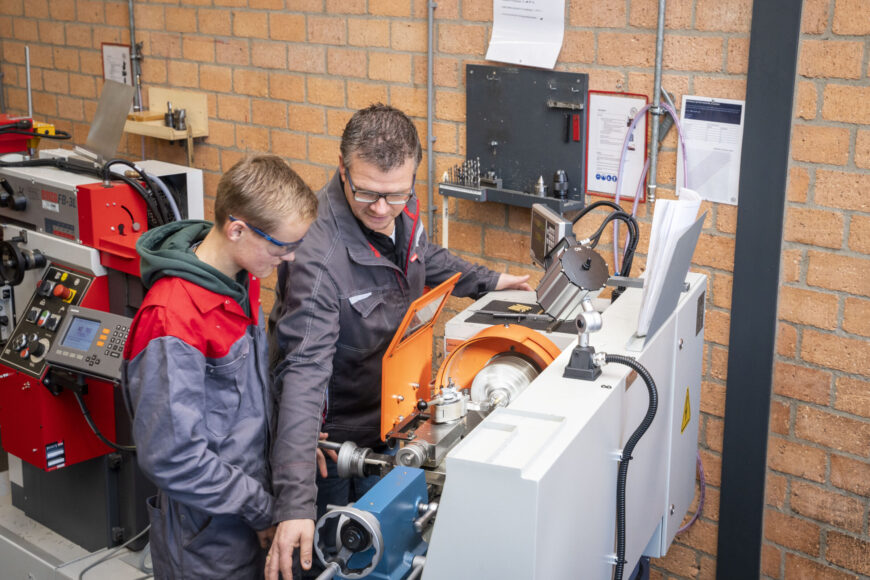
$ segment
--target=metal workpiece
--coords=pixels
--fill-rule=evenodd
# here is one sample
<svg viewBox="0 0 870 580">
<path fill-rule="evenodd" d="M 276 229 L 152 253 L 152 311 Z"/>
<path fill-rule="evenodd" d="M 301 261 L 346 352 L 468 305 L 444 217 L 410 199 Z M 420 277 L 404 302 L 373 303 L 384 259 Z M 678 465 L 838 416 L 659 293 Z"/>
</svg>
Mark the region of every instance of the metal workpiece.
<svg viewBox="0 0 870 580">
<path fill-rule="evenodd" d="M 457 421 L 466 415 L 467 409 L 468 396 L 455 388 L 451 382 L 437 397 L 429 401 L 429 411 L 433 421 L 437 424 Z"/>
<path fill-rule="evenodd" d="M 340 445 L 326 441 L 319 441 L 318 446 L 322 449 L 337 451 L 337 468 L 339 477 L 345 478 L 356 477 L 365 477 L 372 474 L 383 475 L 392 467 L 392 458 L 381 454 L 375 453 L 370 448 L 357 446 L 353 441 L 346 441 Z"/>
<path fill-rule="evenodd" d="M 527 358 L 515 353 L 506 352 L 497 355 L 488 362 L 475 377 L 470 390 L 472 402 L 480 404 L 484 411 L 506 406 L 534 380 L 540 372 L 539 368 Z"/>
<path fill-rule="evenodd" d="M 534 194 L 541 197 L 547 197 L 547 185 L 544 183 L 543 176 L 539 176 L 535 183 L 534 190 Z"/>
</svg>

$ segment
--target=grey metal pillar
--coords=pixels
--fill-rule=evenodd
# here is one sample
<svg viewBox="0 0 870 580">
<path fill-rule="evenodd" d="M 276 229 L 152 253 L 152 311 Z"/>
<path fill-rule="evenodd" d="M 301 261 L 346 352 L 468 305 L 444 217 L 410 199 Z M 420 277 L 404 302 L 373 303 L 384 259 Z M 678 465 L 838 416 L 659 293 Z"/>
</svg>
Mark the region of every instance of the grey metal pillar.
<svg viewBox="0 0 870 580">
<path fill-rule="evenodd" d="M 768 431 L 776 331 L 781 252 L 795 81 L 799 42 L 802 0 L 755 0 L 753 6 L 742 157 L 739 185 L 739 201 L 732 296 L 718 541 L 717 576 L 719 580 L 756 578 L 760 576 Z"/>
</svg>

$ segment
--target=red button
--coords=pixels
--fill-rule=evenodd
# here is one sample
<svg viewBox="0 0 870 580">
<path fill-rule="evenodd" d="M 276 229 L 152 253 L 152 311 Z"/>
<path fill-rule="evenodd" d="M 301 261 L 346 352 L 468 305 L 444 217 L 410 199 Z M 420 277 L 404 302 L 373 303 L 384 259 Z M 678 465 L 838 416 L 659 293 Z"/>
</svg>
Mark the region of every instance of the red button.
<svg viewBox="0 0 870 580">
<path fill-rule="evenodd" d="M 68 299 L 72 294 L 72 290 L 68 288 L 61 284 L 57 284 L 53 291 L 53 295 L 64 300 Z"/>
</svg>

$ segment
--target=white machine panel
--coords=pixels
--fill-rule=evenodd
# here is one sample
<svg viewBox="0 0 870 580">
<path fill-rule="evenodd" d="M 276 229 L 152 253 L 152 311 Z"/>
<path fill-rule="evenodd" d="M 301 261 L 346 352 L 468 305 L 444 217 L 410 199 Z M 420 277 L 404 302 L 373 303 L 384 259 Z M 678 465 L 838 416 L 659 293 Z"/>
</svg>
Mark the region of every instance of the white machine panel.
<svg viewBox="0 0 870 580">
<path fill-rule="evenodd" d="M 614 363 L 605 364 L 600 375 L 594 382 L 562 378 L 572 350 L 568 348 L 506 408 L 496 409 L 447 455 L 445 484 L 423 572 L 424 580 L 463 578 L 535 579 L 570 578 L 611 579 L 616 550 L 616 482 L 620 451 L 647 411 L 648 396 L 645 384 L 629 367 Z M 657 385 L 659 404 L 656 418 L 635 449 L 629 466 L 626 495 L 626 577 L 649 545 L 651 557 L 665 554 L 694 496 L 703 328 L 703 313 L 706 276 L 688 274 L 689 290 L 681 295 L 677 310 L 639 352 L 626 350 L 637 324 L 641 290 L 631 288 L 603 312 L 603 329 L 589 337 L 597 352 L 634 357 L 651 373 Z M 690 420 L 683 429 L 682 418 L 687 389 L 690 402 Z M 450 321 L 444 335 L 454 337 L 458 327 Z"/>
</svg>

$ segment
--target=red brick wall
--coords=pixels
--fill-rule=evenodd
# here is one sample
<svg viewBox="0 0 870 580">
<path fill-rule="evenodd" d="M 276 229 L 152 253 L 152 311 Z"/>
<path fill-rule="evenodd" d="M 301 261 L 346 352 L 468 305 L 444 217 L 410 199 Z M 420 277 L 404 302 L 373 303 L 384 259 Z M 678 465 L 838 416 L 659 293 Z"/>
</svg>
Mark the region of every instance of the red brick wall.
<svg viewBox="0 0 870 580">
<path fill-rule="evenodd" d="M 870 32 L 869 0 L 805 0 L 783 252 L 778 338 L 771 421 L 763 571 L 770 578 L 849 578 L 870 574 L 868 511 L 870 504 L 870 183 L 870 90 L 867 36 Z M 378 100 L 404 108 L 415 120 L 426 143 L 426 2 L 422 0 L 136 0 L 137 39 L 144 42 L 143 85 L 184 87 L 208 94 L 210 136 L 196 147 L 196 165 L 205 171 L 207 194 L 213 193 L 219 174 L 248 152 L 269 151 L 285 156 L 315 189 L 323 185 L 335 167 L 341 131 L 352 111 Z M 25 112 L 24 44 L 30 45 L 35 116 L 72 132 L 79 144 L 85 139 L 101 88 L 100 42 L 129 42 L 127 0 L 1 0 L 0 39 L 7 106 L 16 113 Z M 700 442 L 708 478 L 707 501 L 702 518 L 655 565 L 654 578 L 710 578 L 714 576 L 736 212 L 734 206 L 704 204 L 709 213 L 695 257 L 695 269 L 709 276 Z M 677 97 L 694 94 L 740 99 L 744 97 L 752 3 L 748 0 L 669 0 L 667 9 L 663 83 Z M 652 93 L 657 0 L 567 1 L 565 39 L 556 69 L 590 74 L 590 88 Z M 483 62 L 492 20 L 492 0 L 438 0 L 434 61 L 436 176 L 464 158 L 464 64 Z M 497 269 L 541 275 L 527 261 L 529 211 L 523 209 L 450 200 L 450 244 L 459 254 Z M 676 140 L 672 131 L 659 158 L 660 198 L 673 197 Z M 183 148 L 145 139 L 145 157 L 185 163 Z M 127 155 L 140 156 L 142 139 L 130 135 L 122 145 Z M 651 215 L 644 205 L 639 211 L 645 252 Z M 427 191 L 425 156 L 418 191 Z M 451 299 L 454 311 L 467 302 Z"/>
</svg>

